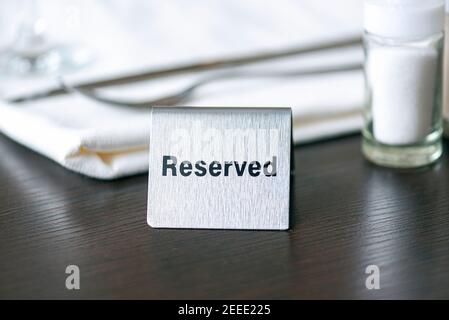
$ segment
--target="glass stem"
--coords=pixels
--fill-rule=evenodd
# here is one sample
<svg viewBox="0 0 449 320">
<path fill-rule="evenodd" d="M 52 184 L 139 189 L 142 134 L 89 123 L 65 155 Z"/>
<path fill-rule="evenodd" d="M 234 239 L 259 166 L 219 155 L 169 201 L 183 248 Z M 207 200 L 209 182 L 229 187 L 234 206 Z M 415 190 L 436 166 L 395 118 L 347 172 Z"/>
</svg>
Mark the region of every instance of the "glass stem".
<svg viewBox="0 0 449 320">
<path fill-rule="evenodd" d="M 19 29 L 18 34 L 13 46 L 13 50 L 22 57 L 30 60 L 31 61 L 35 60 L 45 53 L 49 50 L 48 43 L 46 37 L 46 21 L 40 16 L 38 1 L 36 0 L 28 0 L 24 19 Z"/>
</svg>

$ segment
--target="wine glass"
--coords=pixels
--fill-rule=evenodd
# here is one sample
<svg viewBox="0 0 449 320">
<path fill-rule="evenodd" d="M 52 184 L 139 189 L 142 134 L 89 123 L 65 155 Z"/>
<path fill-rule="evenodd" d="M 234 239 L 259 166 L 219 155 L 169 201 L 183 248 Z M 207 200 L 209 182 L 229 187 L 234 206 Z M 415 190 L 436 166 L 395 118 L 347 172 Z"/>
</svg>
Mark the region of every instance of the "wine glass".
<svg viewBox="0 0 449 320">
<path fill-rule="evenodd" d="M 52 41 L 47 26 L 47 20 L 41 13 L 38 0 L 27 0 L 25 3 L 25 14 L 23 19 L 18 28 L 15 38 L 9 46 L 4 51 L 0 53 L 0 72 L 6 75 L 17 75 L 21 76 L 25 75 L 42 74 L 58 74 L 79 69 L 88 64 L 91 60 L 91 55 L 89 50 L 80 46 Z"/>
</svg>

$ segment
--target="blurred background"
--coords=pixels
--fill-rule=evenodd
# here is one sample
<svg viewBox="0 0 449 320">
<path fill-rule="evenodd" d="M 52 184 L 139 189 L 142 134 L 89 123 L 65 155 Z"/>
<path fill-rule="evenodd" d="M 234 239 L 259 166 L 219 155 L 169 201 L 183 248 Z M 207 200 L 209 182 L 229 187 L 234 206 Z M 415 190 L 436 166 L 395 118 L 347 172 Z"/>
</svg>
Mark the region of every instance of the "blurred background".
<svg viewBox="0 0 449 320">
<path fill-rule="evenodd" d="M 61 80 L 69 88 L 158 70 L 186 65 L 290 50 L 312 45 L 317 46 L 360 37 L 362 30 L 362 0 L 226 0 L 169 1 L 153 0 L 0 0 L 0 131 L 16 140 L 72 169 L 63 159 L 79 144 L 93 152 L 123 152 L 136 147 L 144 148 L 147 139 L 148 122 L 141 120 L 141 113 L 125 105 L 120 109 L 78 92 L 53 97 L 46 94 L 61 87 Z M 360 42 L 353 44 L 270 60 L 259 63 L 215 70 L 189 72 L 102 87 L 95 94 L 112 101 L 146 104 L 177 93 L 198 82 L 205 82 L 176 104 L 200 106 L 267 106 L 292 107 L 295 120 L 295 143 L 308 142 L 358 131 L 361 126 L 361 110 L 364 99 L 362 66 L 363 54 Z M 42 128 L 42 122 L 48 135 L 68 131 L 81 142 L 60 141 L 51 149 L 34 141 L 37 134 L 42 140 L 48 140 L 47 136 L 32 127 Z M 120 129 L 123 137 L 121 143 L 112 132 Z M 237 76 L 219 76 L 231 70 L 239 72 Z M 143 160 L 139 170 L 128 170 L 129 174 L 144 170 Z M 37 100 L 29 98 L 37 94 L 42 98 Z M 16 101 L 23 107 L 18 110 Z M 213 81 L 203 80 L 212 77 Z"/>
<path fill-rule="evenodd" d="M 342 0 L 338 1 L 326 0 L 254 0 L 240 1 L 204 0 L 194 1 L 172 0 L 168 1 L 152 0 L 22 0 L 16 1 L 2 0 L 0 10 L 0 45 L 3 49 L 16 44 L 22 27 L 34 16 L 36 24 L 53 44 L 62 43 L 73 45 L 85 45 L 97 58 L 95 63 L 110 68 L 110 72 L 128 67 L 139 67 L 185 60 L 252 52 L 257 50 L 279 48 L 300 42 L 349 33 L 361 27 L 361 0 Z"/>
</svg>

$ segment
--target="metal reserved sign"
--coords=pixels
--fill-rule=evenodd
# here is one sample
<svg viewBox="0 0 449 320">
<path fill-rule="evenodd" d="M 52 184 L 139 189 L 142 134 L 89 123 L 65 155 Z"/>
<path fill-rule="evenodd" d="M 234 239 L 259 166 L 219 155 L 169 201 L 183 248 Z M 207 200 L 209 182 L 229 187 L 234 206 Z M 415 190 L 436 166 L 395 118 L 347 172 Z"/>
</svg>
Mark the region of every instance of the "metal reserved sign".
<svg viewBox="0 0 449 320">
<path fill-rule="evenodd" d="M 153 107 L 151 114 L 151 131 L 149 153 L 149 180 L 147 221 L 149 225 L 155 228 L 198 228 L 221 229 L 285 230 L 289 227 L 290 174 L 292 115 L 290 108 L 249 108 Z"/>
</svg>

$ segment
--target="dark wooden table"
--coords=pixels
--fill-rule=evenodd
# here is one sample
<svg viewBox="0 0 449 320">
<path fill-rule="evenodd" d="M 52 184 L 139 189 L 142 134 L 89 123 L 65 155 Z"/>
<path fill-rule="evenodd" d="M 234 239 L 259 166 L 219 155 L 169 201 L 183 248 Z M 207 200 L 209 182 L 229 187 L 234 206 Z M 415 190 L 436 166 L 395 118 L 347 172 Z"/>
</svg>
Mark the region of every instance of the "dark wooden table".
<svg viewBox="0 0 449 320">
<path fill-rule="evenodd" d="M 72 173 L 0 135 L 0 298 L 233 298 L 269 299 L 274 298 L 449 298 L 449 157 L 445 156 L 437 165 L 424 169 L 408 171 L 387 170 L 367 163 L 360 153 L 360 138 L 356 136 L 295 148 L 297 170 L 293 191 L 292 229 L 288 232 L 185 230 L 154 230 L 146 225 L 146 210 L 147 176 L 143 175 L 110 182 L 97 181 Z M 81 289 L 68 291 L 65 287 L 65 267 L 72 264 L 79 266 L 81 274 Z M 375 264 L 381 269 L 380 290 L 367 290 L 365 286 L 365 267 Z"/>
</svg>

